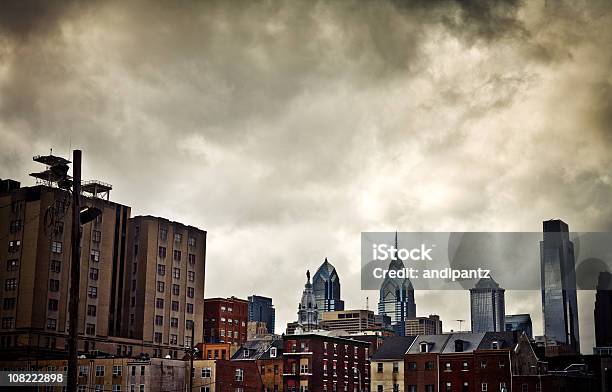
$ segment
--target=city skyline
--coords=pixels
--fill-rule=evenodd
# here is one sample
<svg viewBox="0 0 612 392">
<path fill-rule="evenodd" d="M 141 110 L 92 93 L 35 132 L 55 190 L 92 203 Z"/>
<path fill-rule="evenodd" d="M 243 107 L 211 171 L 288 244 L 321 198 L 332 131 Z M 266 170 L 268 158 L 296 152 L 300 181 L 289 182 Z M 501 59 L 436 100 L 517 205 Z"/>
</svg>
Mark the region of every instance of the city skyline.
<svg viewBox="0 0 612 392">
<path fill-rule="evenodd" d="M 134 2 L 78 4 L 48 1 L 26 10 L 7 5 L 0 14 L 0 32 L 4 43 L 0 51 L 0 178 L 13 178 L 29 186 L 28 173 L 39 170 L 30 158 L 35 153 L 65 155 L 73 148 L 83 148 L 84 177 L 113 183 L 113 201 L 132 207 L 132 215 L 164 216 L 209 232 L 205 297 L 264 295 L 274 299 L 278 329 L 294 319 L 307 268 L 313 271 L 328 256 L 342 278 L 342 294 L 346 309 L 375 307 L 378 292 L 359 290 L 359 234 L 364 231 L 540 231 L 542 221 L 561 217 L 575 231 L 612 231 L 610 105 L 610 4 L 605 2 L 503 2 L 472 7 L 459 2 L 381 2 L 377 4 L 309 2 L 259 3 L 244 7 L 229 3 L 188 4 L 182 7 Z M 419 314 L 439 313 L 446 329 L 459 329 L 455 319 L 468 319 L 469 292 L 415 292 Z M 541 292 L 506 292 L 506 314 L 531 313 L 535 335 L 542 335 Z M 578 292 L 581 347 L 587 353 L 594 344 L 594 292 Z"/>
</svg>

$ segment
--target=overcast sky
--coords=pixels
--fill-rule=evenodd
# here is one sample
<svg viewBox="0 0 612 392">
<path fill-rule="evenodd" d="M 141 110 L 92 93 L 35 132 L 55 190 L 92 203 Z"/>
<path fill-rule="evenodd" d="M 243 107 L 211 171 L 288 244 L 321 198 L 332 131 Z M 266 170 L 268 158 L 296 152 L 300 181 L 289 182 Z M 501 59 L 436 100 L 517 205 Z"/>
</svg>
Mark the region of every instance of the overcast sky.
<svg viewBox="0 0 612 392">
<path fill-rule="evenodd" d="M 607 1 L 526 2 L 516 1 L 397 1 L 181 2 L 3 2 L 0 11 L 0 175 L 33 184 L 26 174 L 37 169 L 30 156 L 50 151 L 65 156 L 71 147 L 84 150 L 84 177 L 113 183 L 112 200 L 132 206 L 133 214 L 153 214 L 208 230 L 206 296 L 271 295 L 277 308 L 277 331 L 295 319 L 307 268 L 314 272 L 326 256 L 340 273 L 343 296 L 349 309 L 377 305 L 378 293 L 359 290 L 360 231 L 540 231 L 542 219 L 563 218 L 573 231 L 612 230 L 612 124 L 612 4 Z M 416 292 L 418 315 L 441 314 L 447 330 L 459 327 L 455 319 L 469 319 L 469 293 Z M 531 313 L 537 335 L 542 333 L 540 295 L 536 292 L 507 292 L 507 313 Z M 581 340 L 583 353 L 593 347 L 593 293 L 580 293 Z"/>
</svg>

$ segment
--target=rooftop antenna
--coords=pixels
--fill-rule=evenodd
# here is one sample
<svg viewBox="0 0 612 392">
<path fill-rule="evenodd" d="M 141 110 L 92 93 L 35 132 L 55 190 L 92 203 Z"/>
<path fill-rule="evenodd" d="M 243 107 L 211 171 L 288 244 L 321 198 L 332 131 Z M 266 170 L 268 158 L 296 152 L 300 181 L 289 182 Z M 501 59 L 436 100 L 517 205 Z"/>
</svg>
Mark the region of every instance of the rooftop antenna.
<svg viewBox="0 0 612 392">
<path fill-rule="evenodd" d="M 463 322 L 467 321 L 463 319 L 456 319 L 455 321 L 459 322 L 459 332 L 462 332 L 462 326 Z"/>
<path fill-rule="evenodd" d="M 366 310 L 369 310 L 369 297 L 366 296 L 366 300 L 365 304 Z"/>
</svg>

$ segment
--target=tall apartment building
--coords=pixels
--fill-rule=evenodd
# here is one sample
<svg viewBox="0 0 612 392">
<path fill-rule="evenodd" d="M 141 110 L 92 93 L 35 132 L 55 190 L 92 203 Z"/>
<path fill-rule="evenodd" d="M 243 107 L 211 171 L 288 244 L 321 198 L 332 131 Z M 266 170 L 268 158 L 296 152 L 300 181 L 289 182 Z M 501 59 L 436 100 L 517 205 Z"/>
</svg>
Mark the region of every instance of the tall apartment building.
<svg viewBox="0 0 612 392">
<path fill-rule="evenodd" d="M 356 333 L 373 329 L 378 326 L 375 317 L 374 312 L 369 310 L 339 310 L 341 311 L 322 312 L 321 328 L 328 330 L 343 330 L 349 333 Z"/>
<path fill-rule="evenodd" d="M 237 345 L 243 344 L 247 339 L 248 305 L 248 301 L 234 297 L 228 298 L 211 298 L 205 299 L 204 312 L 204 338 L 207 343 L 229 343 Z"/>
<path fill-rule="evenodd" d="M 540 243 L 542 304 L 544 319 L 544 335 L 548 338 L 567 346 L 575 352 L 580 353 L 578 311 L 576 285 L 574 245 L 569 236 L 569 229 L 567 224 L 560 220 L 549 220 L 543 222 L 543 239 Z"/>
<path fill-rule="evenodd" d="M 204 282 L 206 239 L 206 231 L 162 218 L 150 216 L 138 216 L 130 219 L 128 238 L 128 260 L 125 276 L 126 293 L 123 299 L 123 335 L 129 338 L 140 340 L 153 347 L 153 355 L 177 357 L 186 348 L 201 341 L 203 334 L 202 315 L 204 311 Z M 193 333 L 195 342 L 191 341 Z"/>
<path fill-rule="evenodd" d="M 501 332 L 505 330 L 505 290 L 498 285 L 492 278 L 487 279 L 483 278 L 478 281 L 474 288 L 470 289 L 471 327 L 472 332 Z"/>
<path fill-rule="evenodd" d="M 438 315 L 431 315 L 428 317 L 419 317 L 407 319 L 405 323 L 405 336 L 427 335 L 442 334 L 442 322 Z"/>
<path fill-rule="evenodd" d="M 264 322 L 266 323 L 267 333 L 274 334 L 275 328 L 275 310 L 271 298 L 257 295 L 248 296 L 248 307 L 249 321 Z"/>
<path fill-rule="evenodd" d="M 202 339 L 202 325 L 206 232 L 161 218 L 147 217 L 130 218 L 130 207 L 109 200 L 111 185 L 96 181 L 82 182 L 81 205 L 98 208 L 102 212 L 96 219 L 82 226 L 78 331 L 80 352 L 98 351 L 119 356 L 129 356 L 141 354 L 178 357 L 189 342 L 193 327 L 196 342 Z M 53 186 L 52 180 L 31 187 L 21 187 L 17 181 L 5 180 L 0 183 L 0 358 L 17 359 L 21 357 L 51 358 L 65 356 L 68 331 L 68 312 L 72 234 L 71 230 L 72 214 L 70 193 Z M 38 162 L 68 162 L 59 156 L 35 157 Z M 161 266 L 168 269 L 167 276 L 160 275 Z M 167 244 L 163 244 L 164 229 L 168 236 Z"/>
<path fill-rule="evenodd" d="M 66 191 L 44 185 L 21 187 L 13 181 L 11 187 L 2 187 L 6 192 L 0 193 L 0 281 L 2 285 L 0 295 L 2 303 L 0 333 L 0 348 L 5 356 L 16 358 L 21 355 L 58 354 L 65 352 L 65 344 L 68 331 L 68 304 L 70 267 L 71 219 L 70 196 Z M 122 304 L 121 297 L 124 287 L 123 275 L 126 258 L 126 236 L 130 207 L 99 198 L 83 196 L 82 204 L 99 208 L 103 212 L 97 219 L 83 226 L 80 278 L 80 299 L 78 330 L 80 341 L 79 349 L 83 351 L 101 350 L 115 353 L 115 346 L 108 341 L 110 336 L 118 336 L 121 325 Z"/>
</svg>

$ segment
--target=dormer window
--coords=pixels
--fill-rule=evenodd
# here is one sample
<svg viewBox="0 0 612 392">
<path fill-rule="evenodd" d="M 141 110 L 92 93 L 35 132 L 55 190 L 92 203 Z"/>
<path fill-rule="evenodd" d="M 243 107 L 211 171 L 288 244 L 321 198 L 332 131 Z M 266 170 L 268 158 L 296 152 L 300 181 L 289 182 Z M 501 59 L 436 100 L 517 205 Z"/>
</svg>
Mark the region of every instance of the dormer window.
<svg viewBox="0 0 612 392">
<path fill-rule="evenodd" d="M 277 348 L 275 347 L 271 347 L 270 350 L 270 357 L 272 358 L 276 358 L 277 354 Z"/>
<path fill-rule="evenodd" d="M 429 344 L 426 342 L 421 342 L 420 345 L 420 352 L 423 353 L 428 353 L 429 351 Z"/>
<path fill-rule="evenodd" d="M 491 349 L 499 349 L 499 342 L 497 341 L 493 341 L 491 344 Z"/>
<path fill-rule="evenodd" d="M 244 357 L 246 358 L 250 356 L 250 354 L 249 349 L 244 349 Z"/>
<path fill-rule="evenodd" d="M 455 343 L 455 352 L 463 352 L 464 350 L 464 341 L 460 340 L 456 340 Z"/>
</svg>

